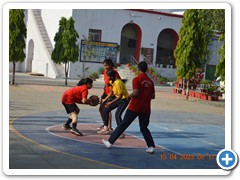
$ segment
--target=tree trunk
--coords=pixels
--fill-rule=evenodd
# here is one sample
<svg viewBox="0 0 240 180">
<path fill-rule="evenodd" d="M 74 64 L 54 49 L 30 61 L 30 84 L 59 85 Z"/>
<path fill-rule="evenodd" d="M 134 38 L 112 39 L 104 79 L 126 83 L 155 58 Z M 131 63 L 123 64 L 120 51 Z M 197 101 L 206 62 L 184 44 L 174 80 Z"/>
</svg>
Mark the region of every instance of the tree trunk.
<svg viewBox="0 0 240 180">
<path fill-rule="evenodd" d="M 186 98 L 188 101 L 189 95 L 189 80 L 187 80 L 186 91 Z"/>
<path fill-rule="evenodd" d="M 67 61 L 65 64 L 65 84 L 67 87 L 67 82 L 68 70 L 69 66 Z"/>
<path fill-rule="evenodd" d="M 13 68 L 12 81 L 13 86 L 15 83 L 15 68 L 16 64 L 15 66 L 15 61 L 13 61 Z"/>
</svg>

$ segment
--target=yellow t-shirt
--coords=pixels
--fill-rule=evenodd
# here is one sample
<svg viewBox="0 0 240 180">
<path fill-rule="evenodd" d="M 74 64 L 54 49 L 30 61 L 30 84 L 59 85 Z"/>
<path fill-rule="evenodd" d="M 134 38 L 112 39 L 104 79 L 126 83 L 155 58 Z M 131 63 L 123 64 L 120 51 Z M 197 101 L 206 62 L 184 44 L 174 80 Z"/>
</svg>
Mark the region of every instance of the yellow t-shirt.
<svg viewBox="0 0 240 180">
<path fill-rule="evenodd" d="M 117 97 L 119 97 L 122 93 L 122 99 L 124 99 L 128 96 L 128 92 L 125 85 L 120 79 L 116 79 L 113 84 L 111 81 L 110 84 L 112 85 L 111 88 L 113 92 L 113 94 Z"/>
</svg>

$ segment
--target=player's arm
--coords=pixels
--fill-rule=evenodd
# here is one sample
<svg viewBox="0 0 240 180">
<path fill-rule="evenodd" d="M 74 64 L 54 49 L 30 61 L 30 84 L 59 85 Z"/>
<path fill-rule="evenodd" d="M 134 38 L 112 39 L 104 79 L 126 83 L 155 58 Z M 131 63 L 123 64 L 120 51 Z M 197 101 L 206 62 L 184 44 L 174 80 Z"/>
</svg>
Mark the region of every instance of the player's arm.
<svg viewBox="0 0 240 180">
<path fill-rule="evenodd" d="M 121 97 L 124 95 L 121 94 L 113 100 L 109 102 L 106 103 L 107 106 L 109 106 L 115 102 L 123 98 Z"/>
<path fill-rule="evenodd" d="M 155 92 L 151 94 L 151 99 L 155 99 Z"/>
<path fill-rule="evenodd" d="M 91 101 L 87 98 L 88 94 L 88 90 L 86 88 L 82 93 L 82 101 L 81 99 L 82 104 L 89 104 L 90 102 Z"/>
<path fill-rule="evenodd" d="M 88 104 L 86 105 L 90 104 L 90 100 L 86 98 L 83 98 L 82 100 L 82 104 Z"/>
<path fill-rule="evenodd" d="M 155 89 L 153 84 L 152 89 L 151 99 L 155 99 Z"/>
<path fill-rule="evenodd" d="M 105 99 L 102 100 L 102 103 L 106 102 L 112 95 L 113 97 L 113 94 L 112 89 Z"/>
<path fill-rule="evenodd" d="M 140 91 L 139 88 L 140 90 L 140 86 L 139 86 L 136 78 L 134 78 L 132 82 L 133 92 L 128 95 L 127 99 L 131 100 L 129 99 L 134 98 L 135 98 L 139 95 Z"/>
<path fill-rule="evenodd" d="M 128 98 L 134 98 L 138 96 L 139 94 L 139 89 L 134 89 L 133 92 L 128 95 Z"/>
</svg>

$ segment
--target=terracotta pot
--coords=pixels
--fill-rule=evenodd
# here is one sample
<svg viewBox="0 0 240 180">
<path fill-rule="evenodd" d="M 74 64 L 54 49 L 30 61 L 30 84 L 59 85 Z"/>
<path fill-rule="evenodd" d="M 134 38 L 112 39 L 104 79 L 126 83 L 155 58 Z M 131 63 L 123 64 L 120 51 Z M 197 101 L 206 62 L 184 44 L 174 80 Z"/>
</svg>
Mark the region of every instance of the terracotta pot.
<svg viewBox="0 0 240 180">
<path fill-rule="evenodd" d="M 206 94 L 202 94 L 202 99 L 204 100 L 208 100 L 208 95 Z"/>
<path fill-rule="evenodd" d="M 195 91 L 192 91 L 192 97 L 195 97 Z"/>
<path fill-rule="evenodd" d="M 182 94 L 185 95 L 186 95 L 186 90 L 182 90 Z"/>
<path fill-rule="evenodd" d="M 173 93 L 177 93 L 175 92 L 177 91 L 174 87 L 172 91 Z"/>
<path fill-rule="evenodd" d="M 208 99 L 209 101 L 213 101 L 213 96 L 209 95 L 208 94 Z"/>
</svg>

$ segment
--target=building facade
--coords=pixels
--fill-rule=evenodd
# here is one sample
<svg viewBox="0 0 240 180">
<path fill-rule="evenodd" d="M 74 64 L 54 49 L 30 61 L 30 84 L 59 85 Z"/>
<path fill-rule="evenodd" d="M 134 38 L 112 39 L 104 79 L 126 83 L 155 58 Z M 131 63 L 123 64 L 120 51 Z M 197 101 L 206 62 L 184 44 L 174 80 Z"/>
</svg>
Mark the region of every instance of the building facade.
<svg viewBox="0 0 240 180">
<path fill-rule="evenodd" d="M 51 55 L 54 45 L 54 38 L 59 26 L 59 21 L 63 16 L 67 18 L 72 16 L 75 22 L 75 28 L 79 35 L 78 43 L 80 48 L 83 40 L 98 42 L 104 42 L 117 45 L 116 59 L 115 62 L 119 64 L 125 64 L 135 62 L 139 62 L 145 60 L 157 68 L 159 72 L 163 77 L 174 78 L 175 76 L 176 68 L 174 67 L 175 61 L 173 53 L 178 41 L 178 35 L 181 25 L 182 15 L 173 14 L 171 10 L 167 11 L 139 9 L 83 9 L 61 10 L 42 9 L 40 10 L 27 10 L 26 15 L 27 32 L 26 47 L 26 59 L 24 63 L 18 64 L 17 71 L 40 73 L 52 78 L 62 78 L 64 75 L 64 65 L 56 65 L 51 59 Z M 70 63 L 69 78 L 81 78 L 83 74 L 87 75 L 98 71 L 102 66 L 101 60 L 97 62 L 93 61 L 81 61 L 81 52 L 80 50 L 79 61 L 75 63 Z M 209 47 L 214 50 L 213 57 L 209 63 L 215 65 L 217 64 L 219 58 L 216 55 L 220 45 L 214 42 L 214 47 Z"/>
</svg>

